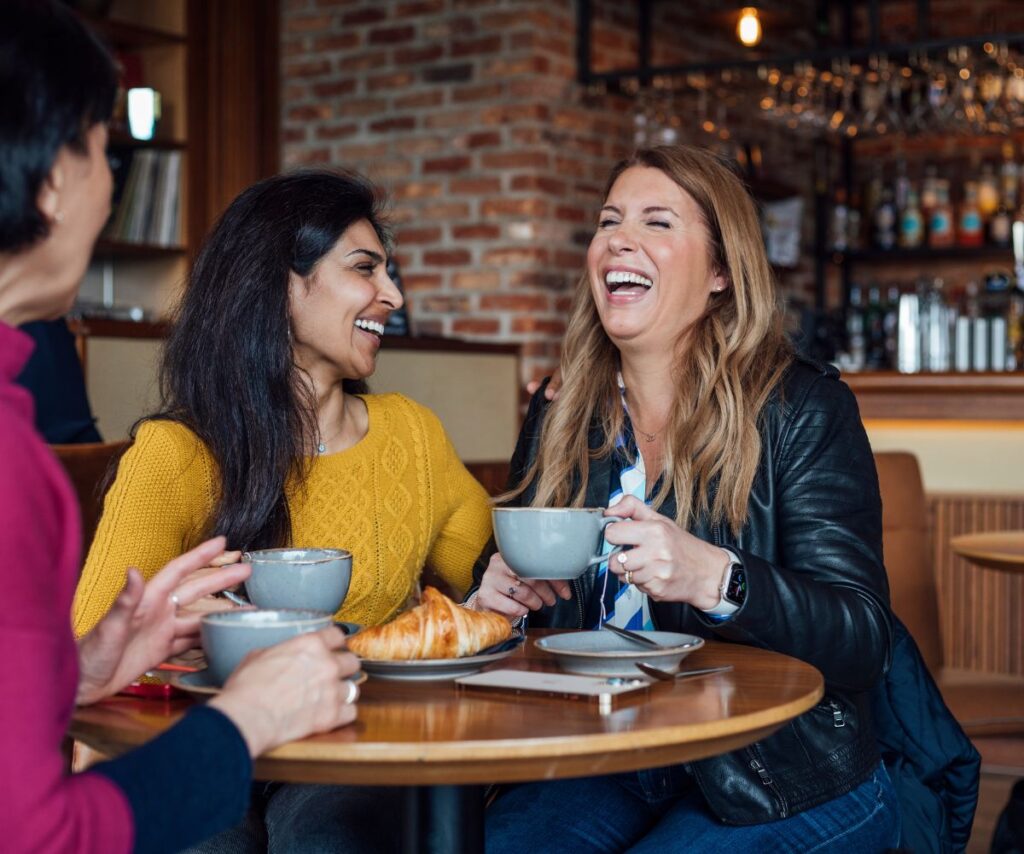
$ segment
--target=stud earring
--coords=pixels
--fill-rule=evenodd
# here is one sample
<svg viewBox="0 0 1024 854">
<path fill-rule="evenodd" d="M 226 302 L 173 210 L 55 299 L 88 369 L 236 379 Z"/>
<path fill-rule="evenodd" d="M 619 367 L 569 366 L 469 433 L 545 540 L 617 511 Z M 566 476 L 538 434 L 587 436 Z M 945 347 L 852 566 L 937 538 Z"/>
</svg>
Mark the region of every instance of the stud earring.
<svg viewBox="0 0 1024 854">
<path fill-rule="evenodd" d="M 64 222 L 65 216 L 64 212 L 61 210 L 59 210 L 54 213 L 53 219 L 56 224 L 60 224 Z"/>
</svg>

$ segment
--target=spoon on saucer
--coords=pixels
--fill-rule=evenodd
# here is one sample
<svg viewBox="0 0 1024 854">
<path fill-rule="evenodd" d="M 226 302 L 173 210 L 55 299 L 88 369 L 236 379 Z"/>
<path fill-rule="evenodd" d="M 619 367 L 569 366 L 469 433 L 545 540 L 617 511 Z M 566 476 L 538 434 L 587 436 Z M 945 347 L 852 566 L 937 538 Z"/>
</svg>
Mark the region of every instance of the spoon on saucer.
<svg viewBox="0 0 1024 854">
<path fill-rule="evenodd" d="M 643 662 L 636 662 L 635 666 L 642 672 L 658 680 L 665 681 L 671 681 L 729 671 L 733 669 L 733 665 L 727 665 L 696 669 L 684 670 L 673 672 L 666 671 Z"/>
</svg>

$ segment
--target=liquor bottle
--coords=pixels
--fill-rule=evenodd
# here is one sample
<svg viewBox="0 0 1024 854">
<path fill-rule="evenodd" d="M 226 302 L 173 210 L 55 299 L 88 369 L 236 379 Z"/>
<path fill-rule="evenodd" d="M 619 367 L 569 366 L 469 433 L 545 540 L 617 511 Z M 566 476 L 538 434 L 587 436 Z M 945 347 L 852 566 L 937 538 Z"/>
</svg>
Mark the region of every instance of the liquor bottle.
<svg viewBox="0 0 1024 854">
<path fill-rule="evenodd" d="M 950 324 L 952 313 L 945 304 L 943 293 L 943 280 L 935 277 L 927 289 L 922 302 L 922 349 L 924 370 L 940 372 L 949 370 L 951 362 L 950 333 Z"/>
<path fill-rule="evenodd" d="M 900 290 L 898 285 L 892 284 L 888 288 L 884 314 L 883 324 L 885 340 L 886 368 L 895 369 L 897 365 L 899 312 Z"/>
<path fill-rule="evenodd" d="M 979 246 L 983 244 L 984 238 L 983 222 L 978 202 L 979 186 L 976 181 L 966 181 L 963 188 L 964 196 L 961 203 L 957 225 L 957 243 L 962 246 Z"/>
<path fill-rule="evenodd" d="M 987 223 L 996 212 L 1000 202 L 1000 183 L 991 161 L 985 161 L 982 165 L 981 175 L 977 183 L 977 205 L 981 216 L 982 222 Z"/>
<path fill-rule="evenodd" d="M 925 172 L 921 187 L 920 203 L 923 215 L 925 216 L 926 222 L 930 222 L 930 217 L 931 213 L 938 203 L 937 182 L 939 181 L 936 164 L 928 163 L 925 167 Z M 947 194 L 948 192 L 948 182 L 947 184 Z"/>
<path fill-rule="evenodd" d="M 905 159 L 901 157 L 896 161 L 896 173 L 894 181 L 894 201 L 898 212 L 902 212 L 906 208 L 908 201 L 908 197 L 911 187 L 910 181 L 907 172 L 907 167 Z"/>
<path fill-rule="evenodd" d="M 949 180 L 936 178 L 933 183 L 934 203 L 928 217 L 928 246 L 934 248 L 940 248 L 952 246 L 955 241 L 955 233 L 953 225 L 953 211 L 949 199 Z"/>
<path fill-rule="evenodd" d="M 906 204 L 900 213 L 899 230 L 899 245 L 903 248 L 916 248 L 921 246 L 924 240 L 924 219 L 919 203 L 917 192 L 912 187 L 908 190 Z"/>
<path fill-rule="evenodd" d="M 1021 174 L 1020 166 L 1015 158 L 1013 144 L 1009 141 L 1005 141 L 1002 147 L 1002 153 L 1003 159 L 1000 170 L 1001 180 L 1001 196 L 1003 204 L 1011 212 L 1017 208 L 1018 202 L 1018 193 Z"/>
<path fill-rule="evenodd" d="M 847 212 L 848 221 L 847 238 L 847 243 L 848 251 L 858 251 L 863 248 L 862 230 L 861 201 L 859 193 L 856 189 L 853 192 Z"/>
<path fill-rule="evenodd" d="M 865 367 L 870 370 L 880 370 L 886 367 L 886 354 L 884 320 L 884 309 L 881 302 L 881 293 L 879 287 L 873 286 L 869 289 L 868 302 L 863 315 L 865 342 Z"/>
<path fill-rule="evenodd" d="M 990 220 L 988 226 L 989 241 L 992 245 L 1004 248 L 1009 247 L 1011 242 L 1011 234 L 1012 218 L 1010 212 L 1005 203 L 1001 201 L 996 211 Z"/>
<path fill-rule="evenodd" d="M 874 228 L 874 243 L 877 248 L 883 250 L 892 250 L 897 244 L 897 213 L 892 189 L 887 187 L 882 190 L 881 198 L 873 216 Z"/>
<path fill-rule="evenodd" d="M 866 359 L 865 318 L 862 303 L 862 295 L 861 288 L 857 285 L 851 285 L 850 301 L 847 311 L 846 321 L 847 351 L 850 357 L 850 369 L 855 371 L 863 369 Z"/>
<path fill-rule="evenodd" d="M 873 239 L 874 224 L 874 215 L 882 199 L 884 181 L 881 163 L 876 160 L 873 164 L 871 176 L 864 190 L 863 208 L 871 238 Z"/>
<path fill-rule="evenodd" d="M 847 203 L 846 189 L 838 186 L 835 191 L 832 212 L 830 235 L 831 249 L 836 252 L 846 252 L 849 247 L 849 207 Z"/>
</svg>

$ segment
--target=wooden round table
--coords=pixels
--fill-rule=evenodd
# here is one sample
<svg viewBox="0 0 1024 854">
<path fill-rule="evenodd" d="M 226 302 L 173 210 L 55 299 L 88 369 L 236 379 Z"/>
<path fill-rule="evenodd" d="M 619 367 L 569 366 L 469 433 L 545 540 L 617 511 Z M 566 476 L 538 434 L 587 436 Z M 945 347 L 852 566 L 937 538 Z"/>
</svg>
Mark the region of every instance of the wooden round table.
<svg viewBox="0 0 1024 854">
<path fill-rule="evenodd" d="M 606 710 L 588 701 L 481 692 L 446 682 L 397 682 L 372 679 L 363 684 L 356 724 L 278 747 L 256 761 L 257 779 L 297 782 L 409 786 L 406 847 L 421 851 L 481 851 L 483 846 L 482 809 L 483 784 L 615 773 L 687 762 L 741 748 L 770 734 L 781 725 L 812 707 L 823 695 L 823 677 L 810 665 L 786 656 L 750 647 L 711 641 L 683 661 L 684 669 L 732 663 L 733 671 L 671 683 L 657 682 Z M 143 743 L 171 725 L 190 706 L 191 700 L 155 701 L 123 696 L 76 710 L 69 734 L 102 753 L 115 755 Z M 523 647 L 494 667 L 557 671 L 553 659 L 533 646 L 533 638 L 550 633 L 533 630 Z"/>
<path fill-rule="evenodd" d="M 951 539 L 950 544 L 954 552 L 972 563 L 986 568 L 1009 572 L 1024 572 L 1024 530 L 987 532 L 957 536 Z"/>
</svg>

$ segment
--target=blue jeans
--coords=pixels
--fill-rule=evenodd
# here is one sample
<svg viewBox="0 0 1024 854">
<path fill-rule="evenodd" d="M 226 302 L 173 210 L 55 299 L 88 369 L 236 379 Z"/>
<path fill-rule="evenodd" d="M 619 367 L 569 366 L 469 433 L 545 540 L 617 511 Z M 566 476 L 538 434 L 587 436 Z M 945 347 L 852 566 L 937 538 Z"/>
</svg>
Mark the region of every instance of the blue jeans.
<svg viewBox="0 0 1024 854">
<path fill-rule="evenodd" d="M 827 852 L 831 854 L 870 854 L 898 846 L 900 821 L 897 797 L 884 766 L 880 764 L 870 778 L 851 792 L 785 819 L 757 825 L 735 826 L 723 824 L 710 812 L 695 784 L 685 785 L 682 766 L 635 773 L 517 785 L 499 797 L 486 812 L 486 854 L 523 854 L 529 852 L 664 854 L 675 851 L 796 852 Z"/>
</svg>

